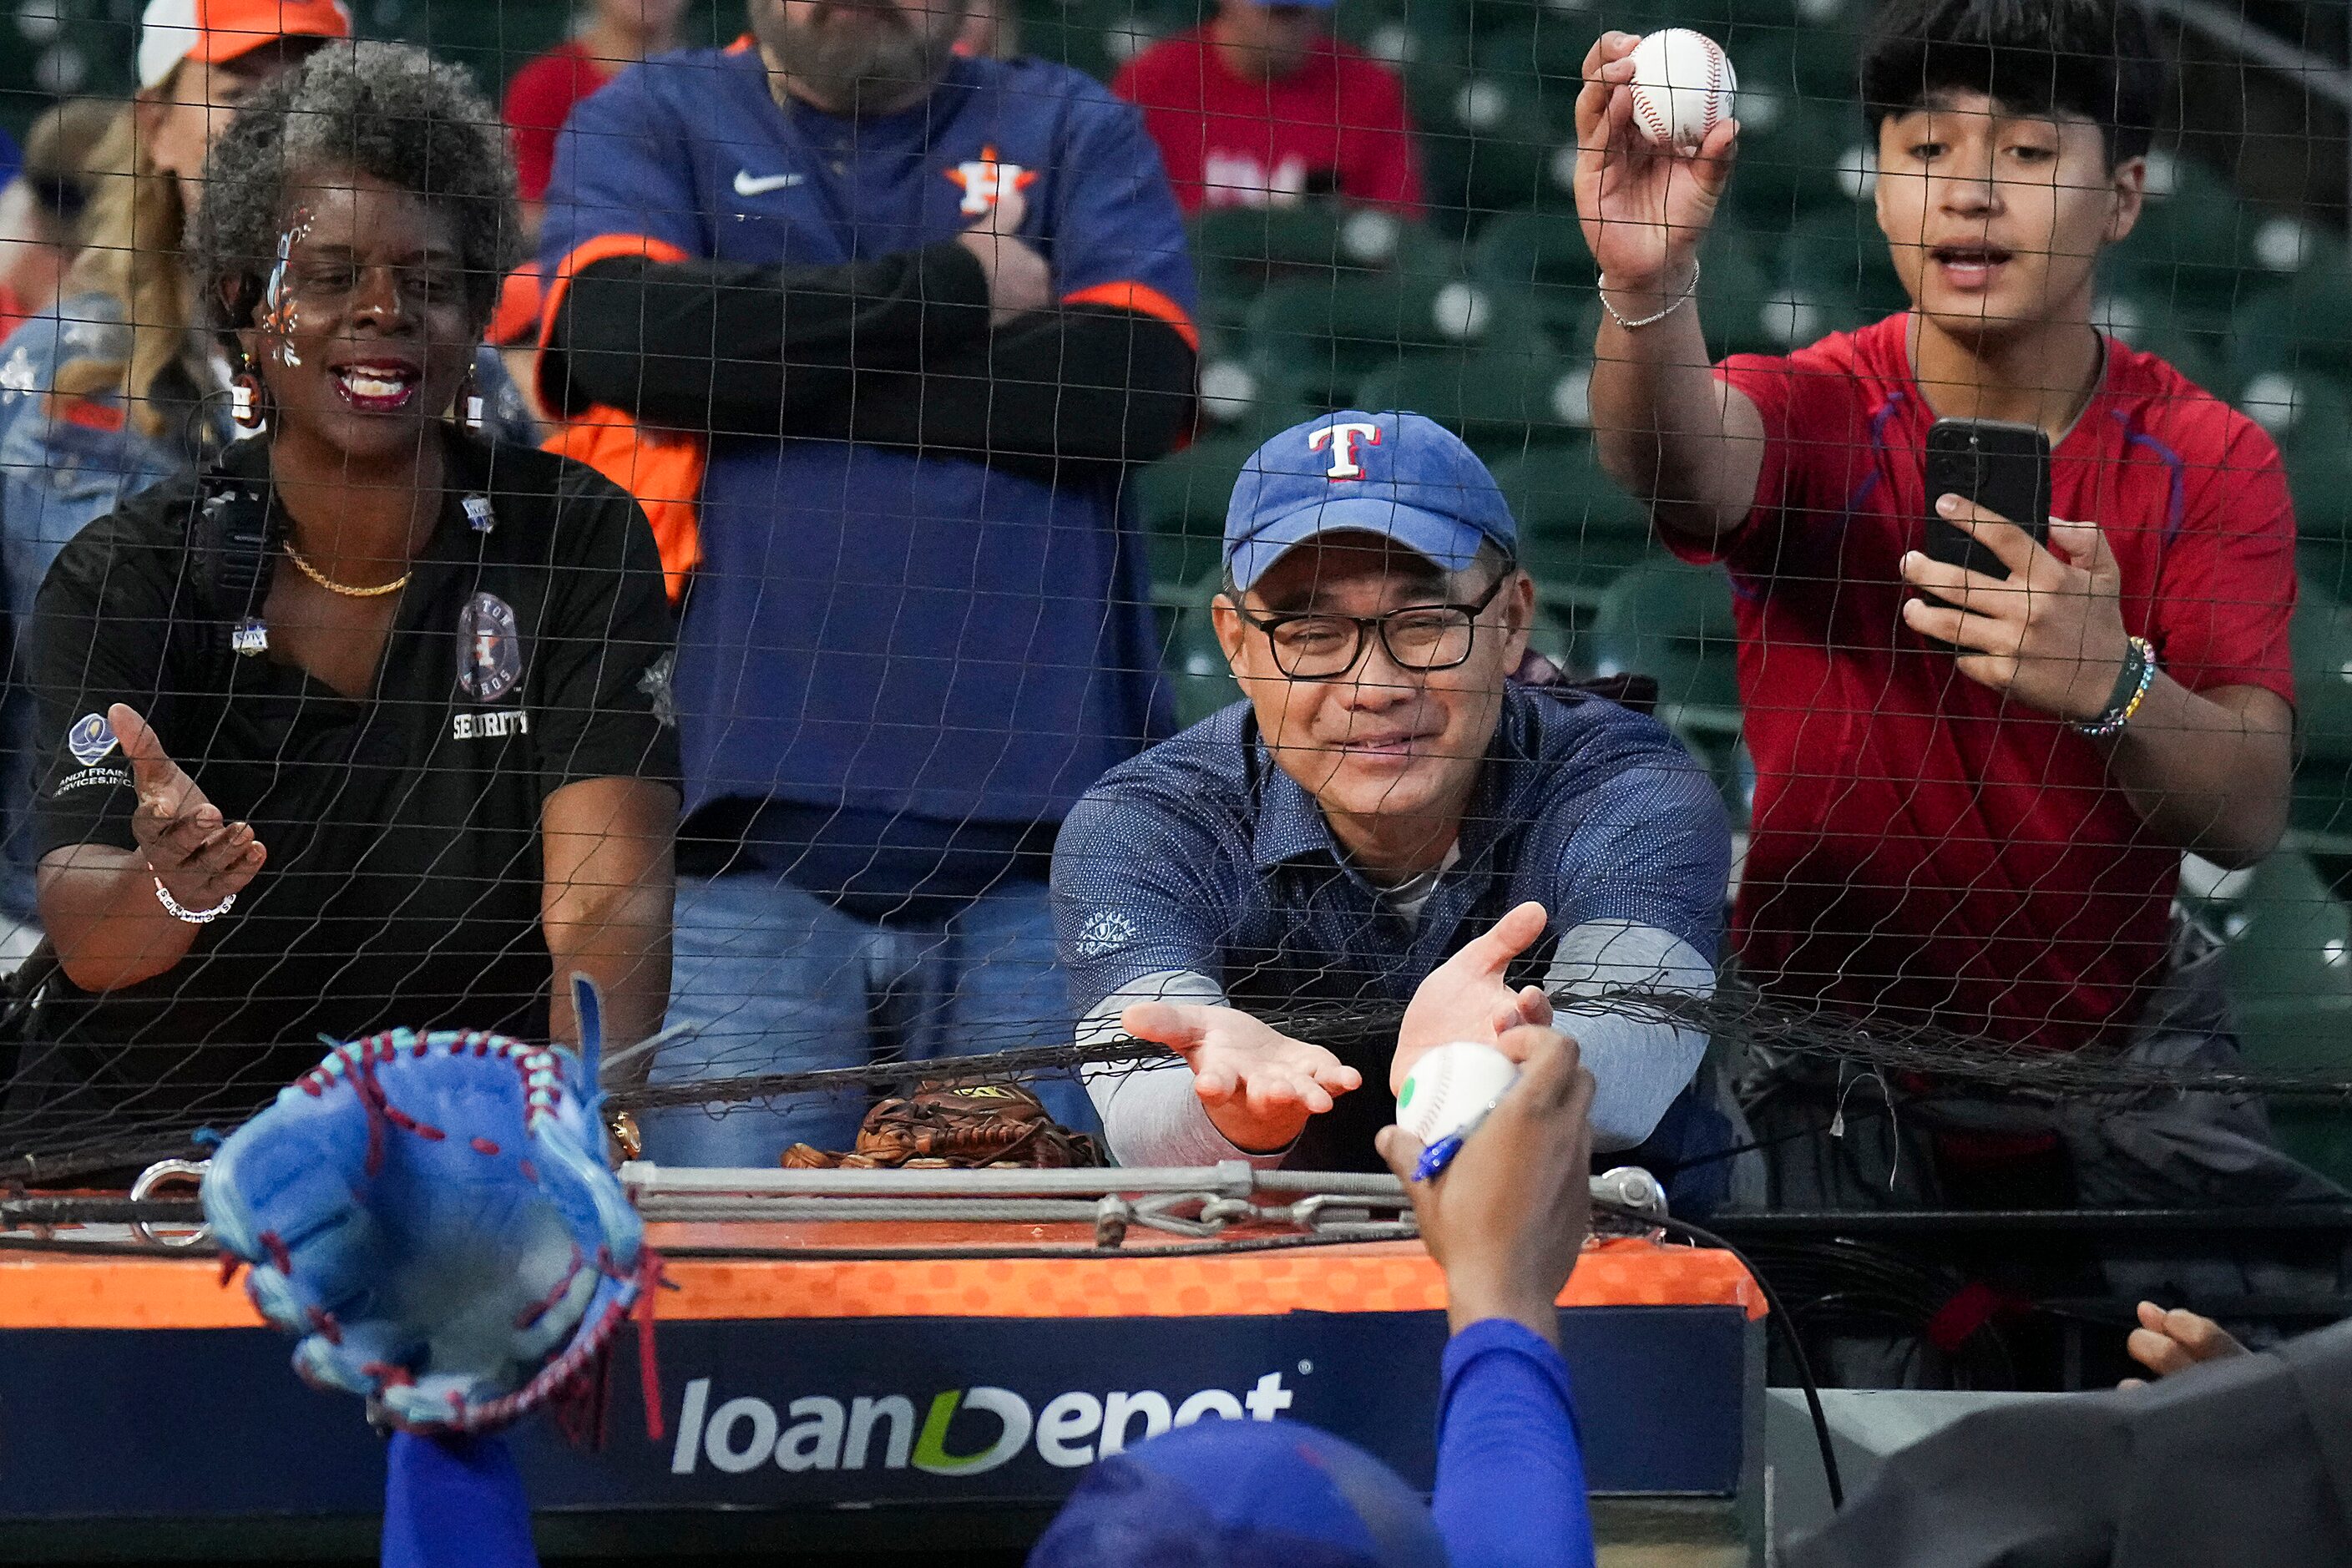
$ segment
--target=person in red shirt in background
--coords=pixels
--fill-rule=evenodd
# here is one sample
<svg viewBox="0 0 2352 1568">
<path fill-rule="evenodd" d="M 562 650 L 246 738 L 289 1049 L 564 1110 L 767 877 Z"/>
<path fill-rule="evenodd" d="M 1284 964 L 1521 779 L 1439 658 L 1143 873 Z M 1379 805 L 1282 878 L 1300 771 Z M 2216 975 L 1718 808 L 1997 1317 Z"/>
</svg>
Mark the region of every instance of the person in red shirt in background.
<svg viewBox="0 0 2352 1568">
<path fill-rule="evenodd" d="M 1585 63 L 1576 195 L 1607 310 L 1595 343 L 1593 431 L 1610 473 L 1653 502 L 1662 540 L 1685 559 L 1725 564 L 1735 593 L 1747 736 L 1759 773 L 1753 835 L 1734 923 L 1740 967 L 1766 996 L 1895 1028 L 1928 1022 L 2021 1051 L 2099 1049 L 2150 1068 L 2226 1071 L 2238 1059 L 2214 952 L 2170 926 L 2182 851 L 2242 868 L 2270 853 L 2286 825 L 2294 713 L 2288 645 L 2295 525 L 2277 450 L 2263 431 L 2159 360 L 2105 337 L 2090 323 L 2098 256 L 2138 218 L 2164 72 L 2147 23 L 2126 0 L 1895 0 L 1879 15 L 1861 68 L 1865 108 L 1877 132 L 1876 214 L 1914 308 L 1784 356 L 1708 362 L 1696 256 L 1731 172 L 1738 126 L 1721 124 L 1692 155 L 1652 149 L 1631 122 L 1632 36 L 1605 34 Z M 2339 1193 L 2275 1152 L 2260 1102 L 2206 1093 L 1993 1098 L 1891 1077 L 1848 1097 L 1841 1136 L 1825 1137 L 1853 1076 L 1780 1064 L 1750 1117 L 1770 1151 L 1773 1203 L 1798 1207 L 2269 1203 Z M 2001 419 L 2040 426 L 2053 447 L 2049 545 L 1957 496 L 1927 494 L 1923 442 L 1939 416 Z M 2007 566 L 2006 581 L 1937 563 L 1923 552 L 1931 512 L 1970 532 Z"/>
<path fill-rule="evenodd" d="M 1254 0 L 1219 0 L 1215 16 L 1205 25 L 1158 43 L 1133 58 L 1115 76 L 1111 89 L 1140 109 L 1187 216 L 1205 208 L 1286 205 L 1317 194 L 1383 207 L 1417 218 L 1423 208 L 1418 153 L 1400 77 L 1329 34 L 1330 1 L 1265 5 Z"/>
<path fill-rule="evenodd" d="M 509 81 L 501 113 L 509 132 L 527 221 L 535 233 L 539 206 L 552 174 L 557 137 L 573 105 L 597 89 L 625 66 L 677 47 L 678 25 L 688 0 L 594 0 L 587 24 L 575 37 L 527 62 Z"/>
</svg>

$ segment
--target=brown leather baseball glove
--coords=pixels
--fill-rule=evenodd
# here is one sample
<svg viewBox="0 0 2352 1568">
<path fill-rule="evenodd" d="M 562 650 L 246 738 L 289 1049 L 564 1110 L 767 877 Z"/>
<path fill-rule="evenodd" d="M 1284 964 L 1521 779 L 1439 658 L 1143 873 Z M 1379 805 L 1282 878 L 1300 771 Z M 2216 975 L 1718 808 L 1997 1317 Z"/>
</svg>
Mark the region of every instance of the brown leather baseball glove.
<svg viewBox="0 0 2352 1568">
<path fill-rule="evenodd" d="M 883 1099 L 867 1112 L 852 1152 L 835 1154 L 797 1142 L 779 1161 L 784 1168 L 1056 1168 L 1101 1166 L 1107 1163 L 1096 1140 L 1055 1123 L 1034 1094 L 1013 1083 L 924 1082 L 912 1096 Z"/>
</svg>

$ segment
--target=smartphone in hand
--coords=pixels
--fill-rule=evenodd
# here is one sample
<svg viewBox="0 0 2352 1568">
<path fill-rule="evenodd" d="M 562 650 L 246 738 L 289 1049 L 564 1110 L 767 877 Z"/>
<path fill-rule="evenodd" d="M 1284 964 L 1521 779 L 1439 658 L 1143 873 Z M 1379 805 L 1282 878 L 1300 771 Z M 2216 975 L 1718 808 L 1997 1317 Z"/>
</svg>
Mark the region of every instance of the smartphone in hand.
<svg viewBox="0 0 2352 1568">
<path fill-rule="evenodd" d="M 1945 494 L 1956 493 L 2023 528 L 2039 543 L 2047 543 L 2052 458 L 2046 434 L 2038 426 L 2005 421 L 1943 418 L 1932 425 L 1926 445 L 1926 492 L 1928 508 L 1924 548 L 1931 559 L 1999 579 L 2007 579 L 2009 570 L 1989 548 L 1934 511 L 1937 501 Z"/>
</svg>

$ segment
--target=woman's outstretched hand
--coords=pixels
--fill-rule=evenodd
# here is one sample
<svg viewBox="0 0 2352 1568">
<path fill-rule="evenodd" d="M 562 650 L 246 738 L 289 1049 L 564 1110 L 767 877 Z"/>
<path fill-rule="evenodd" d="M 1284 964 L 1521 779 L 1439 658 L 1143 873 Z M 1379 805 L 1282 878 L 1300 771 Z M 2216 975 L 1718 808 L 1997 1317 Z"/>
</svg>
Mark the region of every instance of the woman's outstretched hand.
<svg viewBox="0 0 2352 1568">
<path fill-rule="evenodd" d="M 227 822 L 193 778 L 165 751 L 159 736 L 138 711 L 119 702 L 109 709 L 108 719 L 133 773 L 138 800 L 131 821 L 134 837 L 153 873 L 184 908 L 211 910 L 248 885 L 266 861 L 268 852 L 248 824 Z"/>
</svg>

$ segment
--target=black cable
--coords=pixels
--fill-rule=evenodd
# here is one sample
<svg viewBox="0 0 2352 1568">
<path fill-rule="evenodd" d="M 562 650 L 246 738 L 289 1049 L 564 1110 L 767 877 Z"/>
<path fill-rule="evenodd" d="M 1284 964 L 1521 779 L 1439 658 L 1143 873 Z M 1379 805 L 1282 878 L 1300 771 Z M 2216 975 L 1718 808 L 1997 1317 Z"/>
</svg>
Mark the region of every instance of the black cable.
<svg viewBox="0 0 2352 1568">
<path fill-rule="evenodd" d="M 1832 1510 L 1843 1509 L 1844 1498 L 1841 1471 L 1821 1398 L 1819 1385 L 1793 1320 L 1789 1315 L 1769 1281 L 1739 1247 L 1713 1232 L 1687 1221 L 1654 1215 L 1596 1198 L 1592 1207 L 1638 1225 L 1675 1234 L 1702 1246 L 1721 1249 L 1735 1258 L 1756 1281 L 1766 1300 L 1769 1320 L 1780 1328 L 1798 1376 L 1812 1424 Z"/>
</svg>

